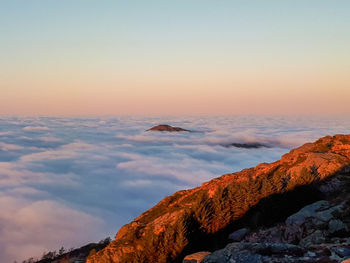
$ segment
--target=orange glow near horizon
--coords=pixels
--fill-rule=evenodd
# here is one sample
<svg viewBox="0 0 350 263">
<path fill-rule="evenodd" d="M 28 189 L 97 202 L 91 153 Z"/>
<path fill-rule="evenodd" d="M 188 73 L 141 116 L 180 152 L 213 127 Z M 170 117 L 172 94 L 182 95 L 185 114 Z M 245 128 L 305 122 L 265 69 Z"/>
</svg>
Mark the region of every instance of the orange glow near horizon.
<svg viewBox="0 0 350 263">
<path fill-rule="evenodd" d="M 0 107 L 0 114 L 41 115 L 79 115 L 150 114 L 154 115 L 165 114 L 246 114 L 350 114 L 350 108 L 348 102 L 350 95 L 350 90 L 347 86 L 350 78 L 344 74 L 323 74 L 316 72 L 311 75 L 310 71 L 300 72 L 285 72 L 270 71 L 255 72 L 243 71 L 235 73 L 226 72 L 215 74 L 205 73 L 201 75 L 197 74 L 161 75 L 157 78 L 156 74 L 134 78 L 127 76 L 123 78 L 116 77 L 109 79 L 91 75 L 89 79 L 85 78 L 67 78 L 63 76 L 60 78 L 44 79 L 34 76 L 14 81 L 8 80 L 2 83 L 2 93 Z"/>
<path fill-rule="evenodd" d="M 0 70 L 0 115 L 97 115 L 138 114 L 145 115 L 189 114 L 350 114 L 350 68 L 349 61 L 350 29 L 347 10 L 348 2 L 340 4 L 283 3 L 247 5 L 235 0 L 221 5 L 199 2 L 160 2 L 154 5 L 141 1 L 134 5 L 117 1 L 107 5 L 89 3 L 79 0 L 75 2 L 57 1 L 40 6 L 13 2 L 7 3 L 8 9 L 0 10 L 0 19 L 6 27 L 2 31 Z"/>
</svg>

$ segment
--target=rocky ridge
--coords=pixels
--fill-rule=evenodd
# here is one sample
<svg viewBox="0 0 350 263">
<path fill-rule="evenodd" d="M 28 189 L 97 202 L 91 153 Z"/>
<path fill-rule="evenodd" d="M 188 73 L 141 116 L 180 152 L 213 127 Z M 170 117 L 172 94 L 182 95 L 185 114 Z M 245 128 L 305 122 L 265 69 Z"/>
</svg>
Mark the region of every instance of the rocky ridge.
<svg viewBox="0 0 350 263">
<path fill-rule="evenodd" d="M 332 214 L 336 213 L 345 214 L 349 205 L 339 193 L 348 184 L 350 168 L 350 135 L 325 136 L 314 143 L 308 143 L 285 154 L 281 160 L 269 164 L 263 163 L 253 168 L 243 170 L 235 173 L 227 174 L 203 184 L 199 187 L 184 191 L 180 191 L 166 198 L 119 230 L 114 241 L 105 248 L 87 259 L 87 263 L 128 262 L 181 262 L 185 255 L 195 252 L 206 250 L 212 251 L 226 246 L 228 234 L 242 227 L 257 229 L 262 226 L 274 228 L 276 232 L 281 233 L 279 237 L 270 237 L 265 233 L 269 228 L 244 235 L 244 242 L 229 244 L 224 250 L 220 250 L 204 258 L 205 262 L 242 262 L 226 255 L 224 261 L 215 261 L 220 254 L 231 255 L 243 253 L 239 258 L 251 257 L 252 261 L 243 262 L 266 262 L 264 256 L 269 255 L 274 261 L 267 262 L 292 262 L 290 261 L 280 261 L 281 255 L 302 258 L 309 252 L 309 258 L 316 253 L 311 249 L 315 242 L 320 236 L 313 224 L 322 229 L 326 241 L 341 228 L 348 234 L 348 223 Z M 305 216 L 288 217 L 302 208 L 319 200 L 330 200 L 298 212 Z M 315 214 L 322 212 L 317 220 L 309 222 L 308 212 Z M 334 246 L 328 251 L 341 251 L 348 247 Z M 276 226 L 276 223 L 288 218 L 285 224 Z M 279 256 L 273 259 L 274 252 Z"/>
</svg>

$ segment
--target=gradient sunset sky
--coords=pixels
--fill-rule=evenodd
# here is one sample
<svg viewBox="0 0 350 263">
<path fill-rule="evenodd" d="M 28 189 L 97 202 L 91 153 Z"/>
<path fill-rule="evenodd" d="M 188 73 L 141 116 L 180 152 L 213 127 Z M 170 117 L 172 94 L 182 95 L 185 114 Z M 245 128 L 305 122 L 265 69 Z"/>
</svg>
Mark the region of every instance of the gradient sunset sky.
<svg viewBox="0 0 350 263">
<path fill-rule="evenodd" d="M 350 1 L 346 0 L 240 1 L 209 0 L 140 1 L 40 0 L 0 0 L 0 115 L 99 115 L 126 114 L 350 114 Z"/>
</svg>

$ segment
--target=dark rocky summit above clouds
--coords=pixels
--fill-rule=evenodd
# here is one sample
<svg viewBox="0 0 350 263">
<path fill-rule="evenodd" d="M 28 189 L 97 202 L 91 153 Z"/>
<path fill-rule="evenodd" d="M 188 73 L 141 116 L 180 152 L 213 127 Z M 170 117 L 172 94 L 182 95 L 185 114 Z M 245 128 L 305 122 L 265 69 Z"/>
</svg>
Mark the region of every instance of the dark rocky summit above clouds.
<svg viewBox="0 0 350 263">
<path fill-rule="evenodd" d="M 184 129 L 180 127 L 175 127 L 165 124 L 160 124 L 162 125 L 158 125 L 151 128 L 146 131 L 157 131 L 174 132 L 190 132 L 190 130 Z"/>
<path fill-rule="evenodd" d="M 269 146 L 258 142 L 245 142 L 243 143 L 233 143 L 224 145 L 222 146 L 229 147 L 234 147 L 238 148 L 253 149 L 260 148 L 264 147 L 269 148 Z"/>
<path fill-rule="evenodd" d="M 115 238 L 107 247 L 87 259 L 87 263 L 128 262 L 181 262 L 187 254 L 203 251 L 217 251 L 209 255 L 202 253 L 205 262 L 341 262 L 349 256 L 350 200 L 349 196 L 350 182 L 350 135 L 326 136 L 313 143 L 308 143 L 285 154 L 280 160 L 269 164 L 263 163 L 255 167 L 219 177 L 190 190 L 180 191 L 164 199 L 156 205 L 120 229 Z M 241 243 L 229 243 L 228 235 L 241 239 Z M 243 235 L 229 234 L 246 227 Z"/>
</svg>

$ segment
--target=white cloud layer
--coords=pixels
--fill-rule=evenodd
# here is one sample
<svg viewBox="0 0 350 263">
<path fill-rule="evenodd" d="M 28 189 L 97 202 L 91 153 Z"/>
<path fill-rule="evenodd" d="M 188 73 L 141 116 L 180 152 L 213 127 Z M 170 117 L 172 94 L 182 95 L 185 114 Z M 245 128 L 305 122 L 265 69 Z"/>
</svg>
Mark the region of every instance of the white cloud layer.
<svg viewBox="0 0 350 263">
<path fill-rule="evenodd" d="M 2 196 L 0 198 L 0 208 L 2 212 L 0 215 L 0 222 L 1 226 L 6 226 L 0 228 L 0 254 L 2 258 L 2 262 L 12 262 L 4 260 L 21 260 L 31 255 L 36 256 L 41 255 L 45 251 L 49 251 L 57 248 L 58 242 L 68 247 L 80 244 L 84 244 L 85 241 L 96 237 L 96 232 L 100 231 L 103 232 L 103 220 L 97 217 L 72 209 L 57 202 L 49 200 L 30 201 L 10 196 Z M 69 223 L 66 222 L 69 218 Z"/>
<path fill-rule="evenodd" d="M 49 128 L 44 126 L 27 126 L 22 129 L 25 131 L 45 131 L 49 130 Z"/>
<path fill-rule="evenodd" d="M 193 187 L 222 174 L 236 171 L 253 166 L 261 162 L 270 162 L 278 159 L 291 148 L 329 134 L 350 133 L 350 118 L 308 118 L 286 117 L 218 116 L 214 117 L 151 117 L 55 118 L 47 117 L 0 118 L 0 235 L 0 262 L 20 261 L 31 256 L 38 257 L 45 251 L 65 247 L 77 247 L 85 243 L 97 241 L 109 235 L 113 237 L 119 228 L 143 211 L 151 207 L 166 196 L 178 190 Z M 147 129 L 162 122 L 196 131 L 192 133 L 168 133 L 146 132 Z M 234 143 L 252 143 L 263 143 L 270 148 L 247 149 L 223 146 Z"/>
</svg>

